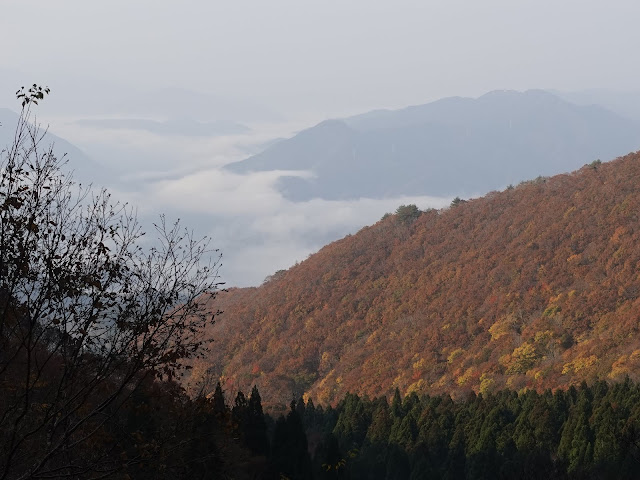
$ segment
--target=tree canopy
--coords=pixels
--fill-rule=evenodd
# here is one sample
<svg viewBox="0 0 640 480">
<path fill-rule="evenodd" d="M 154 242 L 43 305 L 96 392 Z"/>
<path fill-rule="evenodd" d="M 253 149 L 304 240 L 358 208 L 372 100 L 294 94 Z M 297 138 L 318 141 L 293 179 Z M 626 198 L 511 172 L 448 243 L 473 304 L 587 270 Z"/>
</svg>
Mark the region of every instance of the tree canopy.
<svg viewBox="0 0 640 480">
<path fill-rule="evenodd" d="M 395 213 L 399 221 L 403 223 L 411 223 L 420 216 L 421 212 L 420 211 L 415 204 L 410 204 L 408 205 L 401 205 L 397 208 Z"/>
</svg>

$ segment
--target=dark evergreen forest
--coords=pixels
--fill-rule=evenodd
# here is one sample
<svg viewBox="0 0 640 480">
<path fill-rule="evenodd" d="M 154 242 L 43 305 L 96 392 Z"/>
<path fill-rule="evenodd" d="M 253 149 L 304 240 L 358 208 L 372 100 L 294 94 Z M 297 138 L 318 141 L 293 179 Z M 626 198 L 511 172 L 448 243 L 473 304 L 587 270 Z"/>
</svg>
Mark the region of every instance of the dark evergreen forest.
<svg viewBox="0 0 640 480">
<path fill-rule="evenodd" d="M 612 385 L 603 382 L 555 391 L 517 393 L 507 390 L 485 396 L 472 394 L 465 401 L 455 402 L 448 396 L 419 396 L 414 393 L 402 398 L 398 390 L 390 402 L 384 397 L 370 399 L 349 393 L 335 408 L 315 406 L 312 399 L 292 401 L 289 412 L 276 420 L 262 414 L 259 394 L 255 387 L 248 400 L 239 392 L 232 405 L 225 406 L 220 387 L 211 401 L 216 407 L 218 425 L 226 425 L 245 450 L 254 455 L 254 462 L 263 462 L 264 471 L 259 478 L 322 479 L 630 479 L 640 478 L 640 386 L 628 380 Z"/>
<path fill-rule="evenodd" d="M 434 396 L 411 394 L 403 398 L 397 390 L 390 402 L 386 397 L 370 398 L 349 394 L 334 407 L 315 405 L 312 400 L 292 400 L 289 412 L 276 418 L 264 412 L 259 391 L 255 386 L 248 396 L 239 391 L 233 400 L 218 386 L 212 396 L 190 399 L 177 384 L 154 381 L 145 382 L 90 442 L 77 447 L 67 455 L 78 465 L 102 458 L 101 467 L 112 478 L 143 479 L 197 479 L 222 478 L 278 480 L 337 479 L 550 479 L 640 479 L 640 385 L 627 380 L 616 384 L 599 382 L 590 386 L 585 383 L 567 390 L 517 392 L 506 390 L 484 396 L 472 394 L 462 401 L 455 402 L 447 395 Z M 47 478 L 99 478 L 98 472 L 89 467 L 78 476 L 60 475 Z"/>
</svg>

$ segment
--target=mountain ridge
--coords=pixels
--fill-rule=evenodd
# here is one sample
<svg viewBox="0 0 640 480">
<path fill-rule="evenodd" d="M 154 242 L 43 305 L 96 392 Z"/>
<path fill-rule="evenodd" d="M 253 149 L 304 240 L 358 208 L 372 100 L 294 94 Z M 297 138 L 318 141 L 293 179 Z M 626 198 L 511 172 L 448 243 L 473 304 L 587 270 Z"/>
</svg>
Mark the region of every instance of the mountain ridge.
<svg viewBox="0 0 640 480">
<path fill-rule="evenodd" d="M 229 164 L 224 168 L 240 174 L 252 171 L 279 170 L 312 171 L 312 177 L 282 176 L 278 185 L 284 196 L 293 201 L 304 201 L 314 198 L 334 199 L 375 198 L 404 195 L 467 196 L 500 188 L 537 175 L 551 175 L 575 169 L 589 159 L 612 158 L 640 147 L 640 128 L 637 123 L 598 106 L 577 106 L 546 91 L 531 90 L 526 92 L 494 91 L 477 98 L 450 97 L 426 104 L 398 110 L 379 110 L 348 118 L 325 121 L 242 161 Z"/>
<path fill-rule="evenodd" d="M 92 183 L 94 179 L 99 178 L 101 182 L 106 182 L 112 177 L 112 173 L 106 168 L 92 159 L 79 148 L 63 138 L 56 135 L 49 131 L 47 126 L 39 126 L 42 137 L 39 141 L 42 146 L 51 146 L 53 152 L 59 160 L 64 158 L 67 162 L 68 169 L 74 172 L 74 176 L 76 180 L 81 181 L 87 184 Z M 10 147 L 13 142 L 15 129 L 19 119 L 19 115 L 11 109 L 0 107 L 0 150 Z"/>
<path fill-rule="evenodd" d="M 324 404 L 335 402 L 347 392 L 372 395 L 391 394 L 397 386 L 404 392 L 449 393 L 456 396 L 502 388 L 558 388 L 586 380 L 636 378 L 640 359 L 640 285 L 639 216 L 640 154 L 635 153 L 607 163 L 594 162 L 573 173 L 527 181 L 515 187 L 438 211 L 427 211 L 409 225 L 394 215 L 332 244 L 257 288 L 234 289 L 221 296 L 216 306 L 225 312 L 210 332 L 217 340 L 212 356 L 196 370 L 195 377 L 206 371 L 222 380 L 228 390 L 246 389 L 254 383 L 278 404 L 286 405 L 292 394 L 305 394 Z"/>
</svg>

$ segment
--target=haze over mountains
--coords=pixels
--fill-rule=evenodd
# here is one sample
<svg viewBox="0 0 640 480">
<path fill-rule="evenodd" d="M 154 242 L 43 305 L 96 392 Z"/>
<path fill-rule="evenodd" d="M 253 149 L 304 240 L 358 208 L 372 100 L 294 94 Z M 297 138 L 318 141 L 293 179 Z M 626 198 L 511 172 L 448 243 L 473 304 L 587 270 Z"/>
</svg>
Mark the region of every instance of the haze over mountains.
<svg viewBox="0 0 640 480">
<path fill-rule="evenodd" d="M 596 162 L 640 147 L 640 129 L 634 120 L 595 105 L 575 105 L 545 91 L 496 91 L 475 99 L 457 97 L 395 111 L 375 111 L 341 120 L 330 120 L 267 146 L 262 153 L 219 169 L 211 168 L 188 175 L 149 181 L 140 190 L 141 198 L 154 200 L 156 185 L 168 192 L 172 205 L 187 206 L 196 201 L 198 208 L 185 212 L 188 222 L 230 230 L 223 252 L 249 269 L 257 269 L 246 252 L 269 257 L 268 235 L 274 231 L 282 248 L 292 251 L 300 240 L 319 246 L 345 234 L 344 230 L 376 221 L 380 216 L 370 204 L 367 216 L 347 218 L 339 228 L 326 227 L 345 213 L 333 209 L 367 197 L 389 204 L 409 195 L 461 196 L 503 188 L 512 183 L 520 186 L 448 209 L 424 213 L 413 223 L 403 223 L 393 216 L 329 246 L 287 271 L 269 268 L 270 278 L 261 288 L 233 289 L 220 297 L 217 307 L 226 311 L 212 331 L 219 347 L 197 373 L 207 368 L 226 379 L 228 388 L 244 388 L 255 381 L 274 402 L 288 402 L 291 393 L 309 393 L 323 402 L 331 402 L 348 390 L 369 393 L 389 392 L 394 388 L 462 392 L 488 385 L 546 387 L 591 378 L 615 378 L 634 370 L 640 349 L 631 335 L 638 295 L 636 229 L 640 158 L 636 154 L 602 166 Z M 277 216 L 242 206 L 220 222 L 206 210 L 209 191 L 219 189 L 220 179 L 232 179 L 241 187 L 268 173 L 273 179 L 287 175 L 263 190 L 261 209 L 273 201 Z M 54 141 L 58 155 L 67 152 L 81 179 L 103 171 L 76 147 L 49 133 L 44 142 Z M 158 136 L 170 134 L 170 122 L 128 120 L 94 122 L 93 128 L 140 130 Z M 0 109 L 0 140 L 6 145 L 17 115 Z M 591 163 L 576 174 L 545 179 L 539 176 L 574 169 Z M 181 132 L 191 142 L 201 132 Z M 249 198 L 261 190 L 245 189 L 243 195 Z M 316 177 L 288 176 L 289 170 Z M 230 210 L 229 204 L 217 203 L 219 209 Z M 214 124 L 194 121 L 205 129 Z"/>
<path fill-rule="evenodd" d="M 141 218 L 149 225 L 163 211 L 171 218 L 180 218 L 202 234 L 209 234 L 225 256 L 223 279 L 234 286 L 258 285 L 267 275 L 301 260 L 328 243 L 372 223 L 401 204 L 414 203 L 423 209 L 445 207 L 455 196 L 470 198 L 532 178 L 575 169 L 596 159 L 606 159 L 640 148 L 640 127 L 630 116 L 592 105 L 580 106 L 539 90 L 525 92 L 495 91 L 475 99 L 454 97 L 398 110 L 378 110 L 340 120 L 329 120 L 293 135 L 304 124 L 245 124 L 245 119 L 258 118 L 259 111 L 244 108 L 242 103 L 218 111 L 205 94 L 199 108 L 195 108 L 199 94 L 170 89 L 161 94 L 151 90 L 138 98 L 119 116 L 114 116 L 116 101 L 101 115 L 94 104 L 88 118 L 83 111 L 69 117 L 53 117 L 52 130 L 80 145 L 85 156 L 57 141 L 59 154 L 67 151 L 79 178 L 112 186 L 119 198 L 137 206 Z M 56 91 L 42 106 L 44 111 L 55 110 Z M 633 107 L 633 94 L 626 105 Z"/>
<path fill-rule="evenodd" d="M 640 121 L 640 93 L 632 91 L 615 91 L 604 89 L 590 89 L 579 91 L 566 91 L 550 90 L 550 92 L 572 103 L 579 105 L 597 105 L 617 113 L 622 116 L 636 121 Z"/>
<path fill-rule="evenodd" d="M 114 179 L 108 169 L 96 162 L 88 155 L 76 146 L 64 139 L 51 133 L 47 129 L 47 125 L 41 125 L 41 132 L 44 136 L 40 139 L 40 144 L 43 148 L 52 145 L 52 152 L 60 159 L 64 157 L 68 162 L 65 170 L 73 170 L 75 178 L 84 183 L 99 183 L 103 185 L 111 183 Z M 7 149 L 13 144 L 15 129 L 19 116 L 12 110 L 5 108 L 0 108 L 0 150 Z"/>
<path fill-rule="evenodd" d="M 455 97 L 393 111 L 376 111 L 340 120 L 328 120 L 268 148 L 264 152 L 226 167 L 231 171 L 241 173 L 274 170 L 294 170 L 307 172 L 306 176 L 289 176 L 281 178 L 278 189 L 290 200 L 303 201 L 313 198 L 333 199 L 376 198 L 406 195 L 466 196 L 485 192 L 540 175 L 549 175 L 577 168 L 589 160 L 612 158 L 636 149 L 640 146 L 640 128 L 635 121 L 595 105 L 578 106 L 545 91 L 532 90 L 521 93 L 513 91 L 493 91 L 476 99 Z"/>
<path fill-rule="evenodd" d="M 175 119 L 164 121 L 159 121 L 147 119 L 133 118 L 127 118 L 123 119 L 83 119 L 78 121 L 77 124 L 110 129 L 119 129 L 142 130 L 161 135 L 207 136 L 212 137 L 226 135 L 242 134 L 250 132 L 249 128 L 243 125 L 236 123 L 222 121 L 210 122 L 200 122 L 189 119 Z"/>
<path fill-rule="evenodd" d="M 217 121 L 232 122 L 279 121 L 283 118 L 281 114 L 250 100 L 226 95 L 217 95 L 191 88 L 165 87 L 145 87 L 127 85 L 111 80 L 99 79 L 89 76 L 75 75 L 63 83 L 47 83 L 54 93 L 47 100 L 47 110 L 57 115 L 86 117 L 105 116 L 123 116 L 133 118 L 167 118 L 190 119 L 201 122 L 210 122 Z M 0 68 L 0 101 L 8 106 L 13 105 L 13 94 L 20 85 L 29 85 L 35 77 L 15 69 Z M 52 80 L 43 79 L 46 83 Z"/>
<path fill-rule="evenodd" d="M 8 186 L 0 205 L 0 369 L 0 478 L 113 476 L 160 480 L 188 478 L 380 480 L 451 479 L 638 480 L 640 474 L 640 66 L 633 53 L 640 42 L 640 1 L 351 1 L 186 2 L 9 0 L 0 2 L 0 106 L 20 113 L 20 85 L 50 87 L 33 112 L 49 131 L 56 156 L 67 158 L 77 180 L 109 190 L 104 203 L 92 195 L 60 197 L 57 183 L 24 168 L 0 167 Z M 0 149 L 9 143 L 16 115 L 0 113 Z M 191 300 L 202 308 L 204 291 L 219 293 L 202 314 L 181 319 Z M 213 275 L 214 286 L 179 275 L 180 269 Z M 139 248 L 115 245 L 138 237 L 119 231 L 133 225 L 141 231 Z M 91 221 L 93 212 L 109 215 L 125 211 L 125 219 Z M 193 368 L 171 372 L 184 354 Z M 190 243 L 172 255 L 175 235 Z M 159 267 L 137 255 L 142 251 L 159 260 Z M 261 404 L 283 418 L 266 419 Z M 88 208 L 65 214 L 65 204 Z M 25 188 L 11 185 L 23 173 Z M 74 248 L 81 232 L 91 236 Z M 153 343 L 154 331 L 169 337 Z"/>
</svg>

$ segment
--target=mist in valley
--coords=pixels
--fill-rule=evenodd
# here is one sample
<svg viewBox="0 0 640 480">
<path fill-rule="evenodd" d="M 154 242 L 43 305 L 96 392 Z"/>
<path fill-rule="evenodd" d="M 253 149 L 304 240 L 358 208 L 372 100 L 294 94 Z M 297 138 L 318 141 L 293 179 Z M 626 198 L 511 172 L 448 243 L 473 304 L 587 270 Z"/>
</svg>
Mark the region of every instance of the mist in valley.
<svg viewBox="0 0 640 480">
<path fill-rule="evenodd" d="M 293 1 L 220 3 L 118 2 L 92 4 L 71 0 L 60 6 L 33 1 L 3 3 L 0 39 L 5 47 L 0 62 L 0 107 L 18 110 L 13 94 L 20 85 L 36 82 L 50 86 L 53 94 L 37 109 L 37 120 L 59 137 L 57 151 L 68 151 L 71 166 L 80 180 L 108 187 L 117 198 L 136 206 L 140 220 L 148 226 L 161 212 L 181 220 L 199 234 L 212 236 L 212 244 L 223 252 L 222 279 L 230 286 L 258 285 L 267 275 L 301 261 L 324 245 L 371 224 L 401 204 L 415 203 L 421 209 L 446 207 L 454 196 L 473 197 L 537 176 L 569 171 L 597 158 L 607 160 L 640 147 L 637 124 L 640 108 L 635 83 L 637 68 L 624 54 L 639 39 L 633 22 L 640 10 L 636 3 L 625 1 L 606 7 L 597 2 L 483 2 L 365 2 L 301 4 Z M 567 117 L 552 111 L 555 123 L 540 115 L 540 123 L 559 136 L 573 135 L 571 146 L 554 138 L 518 133 L 507 147 L 499 143 L 513 131 L 511 115 L 488 113 L 474 124 L 468 111 L 445 111 L 438 102 L 419 122 L 408 106 L 426 105 L 449 96 L 476 99 L 494 90 L 524 92 L 544 88 L 575 109 Z M 305 132 L 332 118 L 351 130 L 304 142 Z M 238 164 L 256 165 L 252 157 L 265 159 L 259 168 L 237 168 Z M 497 115 L 497 127 L 490 131 L 486 115 Z M 447 115 L 458 120 L 438 124 Z M 477 144 L 479 138 L 489 139 L 486 147 Z M 528 119 L 526 109 L 513 115 Z M 9 118 L 1 130 L 11 132 Z M 532 154 L 531 145 L 545 147 Z M 320 141 L 330 153 L 316 147 Z"/>
</svg>

